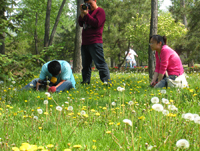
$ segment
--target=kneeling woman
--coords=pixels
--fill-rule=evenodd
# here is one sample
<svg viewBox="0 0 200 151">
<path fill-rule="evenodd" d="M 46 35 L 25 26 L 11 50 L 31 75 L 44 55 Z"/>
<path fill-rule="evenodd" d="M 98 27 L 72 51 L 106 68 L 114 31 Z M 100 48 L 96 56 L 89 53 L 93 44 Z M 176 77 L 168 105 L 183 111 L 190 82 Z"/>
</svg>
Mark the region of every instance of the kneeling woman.
<svg viewBox="0 0 200 151">
<path fill-rule="evenodd" d="M 163 37 L 159 35 L 153 35 L 150 39 L 150 44 L 149 44 L 152 50 L 152 51 L 156 51 L 155 55 L 156 59 L 156 64 L 155 71 L 151 84 L 154 88 L 158 88 L 167 87 L 167 79 L 165 74 L 167 73 L 169 75 L 169 79 L 175 80 L 176 78 L 177 77 L 184 74 L 184 70 L 180 58 L 176 52 L 173 49 L 166 45 L 166 41 L 167 41 L 166 37 L 164 35 Z M 187 87 L 187 81 L 185 80 L 186 83 L 185 84 Z"/>
</svg>

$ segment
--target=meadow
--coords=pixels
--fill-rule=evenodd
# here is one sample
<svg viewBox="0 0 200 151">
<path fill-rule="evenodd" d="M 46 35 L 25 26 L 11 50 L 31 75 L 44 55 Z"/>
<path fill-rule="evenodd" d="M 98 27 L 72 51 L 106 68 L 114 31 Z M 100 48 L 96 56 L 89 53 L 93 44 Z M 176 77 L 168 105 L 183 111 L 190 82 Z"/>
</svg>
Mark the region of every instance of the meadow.
<svg viewBox="0 0 200 151">
<path fill-rule="evenodd" d="M 137 151 L 151 150 L 168 151 L 188 150 L 195 151 L 200 150 L 200 104 L 199 100 L 200 96 L 200 86 L 199 88 L 200 73 L 188 73 L 188 78 L 189 88 L 180 89 L 174 88 L 152 89 L 149 85 L 149 77 L 147 73 L 129 72 L 117 72 L 111 73 L 113 86 L 108 86 L 100 81 L 98 72 L 92 72 L 91 85 L 81 85 L 81 74 L 74 74 L 77 83 L 75 89 L 63 92 L 49 94 L 44 91 L 38 92 L 31 89 L 28 91 L 20 91 L 20 88 L 33 79 L 22 80 L 22 79 L 3 81 L 0 82 L 0 140 L 0 150 L 5 151 L 35 151 L 33 150 L 51 151 L 55 150 L 62 151 L 68 151 L 85 150 L 90 151 L 94 150 L 103 151 L 124 151 L 128 150 Z"/>
</svg>

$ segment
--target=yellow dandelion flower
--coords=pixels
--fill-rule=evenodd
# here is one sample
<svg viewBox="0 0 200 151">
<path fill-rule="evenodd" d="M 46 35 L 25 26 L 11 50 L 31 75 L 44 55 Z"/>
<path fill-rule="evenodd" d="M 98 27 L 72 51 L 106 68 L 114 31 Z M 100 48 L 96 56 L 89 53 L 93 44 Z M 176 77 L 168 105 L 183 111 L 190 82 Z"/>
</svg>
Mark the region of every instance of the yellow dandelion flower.
<svg viewBox="0 0 200 151">
<path fill-rule="evenodd" d="M 117 107 L 114 109 L 118 110 L 121 108 Z"/>
<path fill-rule="evenodd" d="M 117 123 L 117 126 L 121 125 L 120 124 L 120 123 L 121 122 Z"/>
<path fill-rule="evenodd" d="M 96 112 L 98 113 L 95 113 L 96 116 L 100 116 L 100 113 Z"/>
<path fill-rule="evenodd" d="M 53 148 L 55 146 L 52 144 L 48 144 L 47 147 L 49 148 Z"/>
<path fill-rule="evenodd" d="M 53 107 L 53 105 L 50 105 L 50 107 Z"/>
<path fill-rule="evenodd" d="M 95 110 L 93 109 L 91 109 L 91 112 L 95 112 Z"/>
<path fill-rule="evenodd" d="M 93 142 L 96 142 L 96 140 L 93 140 Z"/>
<path fill-rule="evenodd" d="M 74 145 L 73 148 L 81 148 L 83 146 L 79 145 Z"/>
<path fill-rule="evenodd" d="M 98 148 L 94 145 L 93 144 L 92 149 L 96 150 Z"/>
<path fill-rule="evenodd" d="M 138 117 L 138 119 L 143 120 L 146 118 L 143 116 L 140 117 Z"/>
<path fill-rule="evenodd" d="M 154 94 L 149 94 L 152 96 L 154 96 Z"/>
<path fill-rule="evenodd" d="M 111 131 L 106 131 L 106 134 L 111 134 Z"/>
<path fill-rule="evenodd" d="M 42 127 L 38 127 L 40 131 L 42 128 Z"/>
<path fill-rule="evenodd" d="M 73 151 L 70 149 L 64 149 L 64 151 Z"/>
<path fill-rule="evenodd" d="M 84 114 L 83 116 L 87 118 L 88 116 L 88 114 Z"/>
<path fill-rule="evenodd" d="M 25 102 L 28 102 L 26 99 Z"/>
<path fill-rule="evenodd" d="M 44 112 L 45 115 L 48 115 L 48 112 Z"/>
<path fill-rule="evenodd" d="M 193 98 L 194 97 L 198 94 L 193 94 Z"/>
<path fill-rule="evenodd" d="M 34 109 L 30 110 L 33 112 L 34 112 Z"/>
<path fill-rule="evenodd" d="M 110 122 L 109 125 L 113 125 L 114 123 L 115 122 Z"/>
<path fill-rule="evenodd" d="M 40 98 L 40 96 L 37 96 L 37 98 Z"/>
<path fill-rule="evenodd" d="M 72 143 L 67 143 L 68 146 L 72 145 L 70 144 Z"/>
<path fill-rule="evenodd" d="M 12 147 L 12 151 L 19 151 L 21 150 L 17 147 Z"/>
<path fill-rule="evenodd" d="M 106 110 L 108 108 L 104 107 L 103 106 L 103 110 Z"/>
<path fill-rule="evenodd" d="M 172 100 L 168 100 L 173 103 L 175 101 Z"/>
<path fill-rule="evenodd" d="M 40 146 L 36 149 L 41 150 L 45 149 L 44 148 L 43 146 Z"/>
<path fill-rule="evenodd" d="M 123 104 L 120 106 L 124 107 L 126 105 Z"/>
</svg>

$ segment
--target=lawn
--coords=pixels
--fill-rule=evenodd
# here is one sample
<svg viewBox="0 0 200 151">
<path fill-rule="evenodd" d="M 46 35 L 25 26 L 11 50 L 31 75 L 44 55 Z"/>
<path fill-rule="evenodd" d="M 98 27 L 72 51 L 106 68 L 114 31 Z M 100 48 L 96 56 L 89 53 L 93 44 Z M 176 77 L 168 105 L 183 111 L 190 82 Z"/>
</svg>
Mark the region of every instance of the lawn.
<svg viewBox="0 0 200 151">
<path fill-rule="evenodd" d="M 180 150 L 186 150 L 199 151 L 200 145 L 200 115 L 199 111 L 200 105 L 199 101 L 200 95 L 200 89 L 198 81 L 200 80 L 199 73 L 192 73 L 188 74 L 189 88 L 181 89 L 170 88 L 166 89 L 154 89 L 149 86 L 149 77 L 147 73 L 140 73 L 134 72 L 124 73 L 116 72 L 111 74 L 113 86 L 108 86 L 102 83 L 97 72 L 92 72 L 91 85 L 80 85 L 81 74 L 74 74 L 77 83 L 75 89 L 68 91 L 48 95 L 45 91 L 39 92 L 34 90 L 24 91 L 20 91 L 20 88 L 30 81 L 31 79 L 24 81 L 20 79 L 13 81 L 11 80 L 0 82 L 0 124 L 1 128 L 0 135 L 0 150 L 6 151 L 15 150 L 29 151 L 38 150 L 49 150 L 68 151 L 85 150 L 89 151 L 94 150 L 103 151 L 134 150 L 132 151 L 155 150 L 163 151 Z"/>
</svg>

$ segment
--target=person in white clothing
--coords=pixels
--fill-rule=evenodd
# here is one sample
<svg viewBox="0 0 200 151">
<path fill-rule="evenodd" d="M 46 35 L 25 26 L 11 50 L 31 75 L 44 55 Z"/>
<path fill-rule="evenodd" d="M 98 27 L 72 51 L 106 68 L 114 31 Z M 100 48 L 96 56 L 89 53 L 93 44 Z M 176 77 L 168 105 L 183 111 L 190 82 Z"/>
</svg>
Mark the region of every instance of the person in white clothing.
<svg viewBox="0 0 200 151">
<path fill-rule="evenodd" d="M 125 55 L 127 54 L 126 59 L 126 67 L 125 65 L 126 69 L 129 62 L 130 65 L 130 69 L 131 67 L 133 69 L 135 65 L 136 67 L 136 63 L 135 56 L 138 57 L 138 56 L 134 50 L 130 48 L 128 53 L 128 55 L 126 50 Z"/>
</svg>

